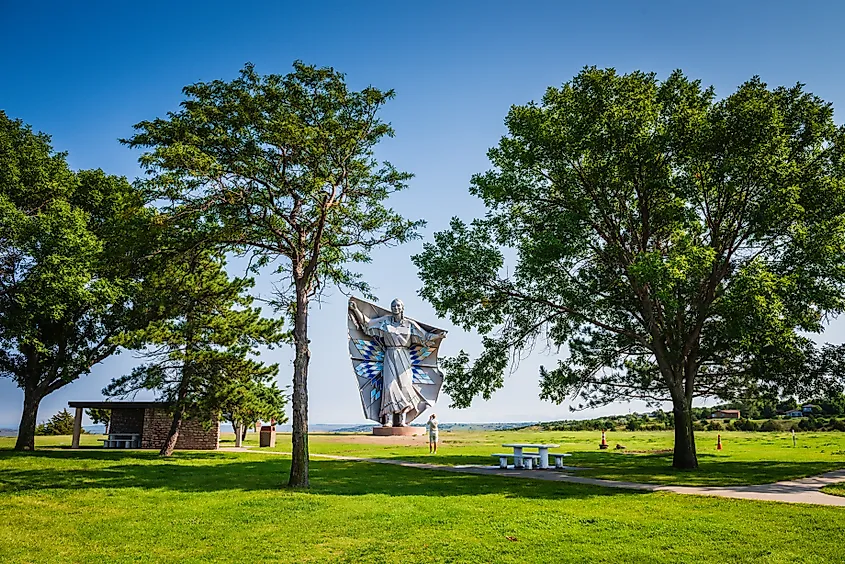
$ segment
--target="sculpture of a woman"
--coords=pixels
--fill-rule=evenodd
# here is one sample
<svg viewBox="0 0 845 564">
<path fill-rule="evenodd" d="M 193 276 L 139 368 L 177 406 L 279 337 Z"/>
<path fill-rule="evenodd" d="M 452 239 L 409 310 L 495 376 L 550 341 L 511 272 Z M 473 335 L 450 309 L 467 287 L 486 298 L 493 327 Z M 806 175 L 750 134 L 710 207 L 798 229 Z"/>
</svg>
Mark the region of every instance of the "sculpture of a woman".
<svg viewBox="0 0 845 564">
<path fill-rule="evenodd" d="M 385 426 L 392 426 L 394 414 L 398 414 L 398 425 L 403 426 L 427 408 L 431 404 L 414 384 L 414 368 L 418 363 L 412 357 L 412 347 L 436 347 L 445 336 L 445 332 L 430 332 L 423 329 L 419 323 L 404 316 L 404 303 L 396 298 L 391 304 L 391 314 L 370 319 L 359 309 L 355 301 L 350 300 L 349 311 L 359 331 L 374 338 L 383 350 L 382 369 L 382 386 L 380 397 L 379 421 Z"/>
</svg>

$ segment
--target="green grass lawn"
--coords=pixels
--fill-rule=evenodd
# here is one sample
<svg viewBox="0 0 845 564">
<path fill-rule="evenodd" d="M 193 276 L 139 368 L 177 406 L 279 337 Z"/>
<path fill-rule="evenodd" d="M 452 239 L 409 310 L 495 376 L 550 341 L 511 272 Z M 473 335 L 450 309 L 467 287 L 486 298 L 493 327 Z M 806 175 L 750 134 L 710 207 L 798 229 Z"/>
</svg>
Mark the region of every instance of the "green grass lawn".
<svg viewBox="0 0 845 564">
<path fill-rule="evenodd" d="M 311 490 L 294 492 L 283 487 L 290 466 L 287 457 L 248 453 L 177 453 L 172 459 L 159 459 L 153 451 L 45 448 L 28 454 L 11 452 L 13 441 L 0 438 L 0 562 L 250 562 L 660 562 L 844 562 L 845 511 L 840 508 L 793 505 L 609 489 L 569 484 L 447 473 L 365 463 L 312 459 Z M 38 438 L 38 447 L 67 443 L 63 438 Z M 314 436 L 314 450 L 322 450 L 323 439 Z"/>
<path fill-rule="evenodd" d="M 716 450 L 717 432 L 701 432 L 696 434 L 700 468 L 694 472 L 677 471 L 671 468 L 673 436 L 672 432 L 608 432 L 609 450 L 599 451 L 600 434 L 595 432 L 504 431 L 500 432 L 467 432 L 441 433 L 442 446 L 436 456 L 429 455 L 424 437 L 417 437 L 418 443 L 409 445 L 385 442 L 356 443 L 344 435 L 330 434 L 313 434 L 309 439 L 311 453 L 397 459 L 444 464 L 495 464 L 492 453 L 508 452 L 500 445 L 513 442 L 561 444 L 557 451 L 573 453 L 567 464 L 583 468 L 577 475 L 618 480 L 675 485 L 735 485 L 758 484 L 809 476 L 845 467 L 845 432 L 803 433 L 797 435 L 797 446 L 793 447 L 790 433 L 722 432 L 723 451 Z M 290 434 L 278 434 L 275 450 L 290 452 Z M 623 451 L 614 450 L 616 443 L 628 447 Z M 256 445 L 250 434 L 248 445 Z"/>
<path fill-rule="evenodd" d="M 825 493 L 845 497 L 845 482 L 841 482 L 839 483 L 826 486 L 821 489 Z"/>
</svg>

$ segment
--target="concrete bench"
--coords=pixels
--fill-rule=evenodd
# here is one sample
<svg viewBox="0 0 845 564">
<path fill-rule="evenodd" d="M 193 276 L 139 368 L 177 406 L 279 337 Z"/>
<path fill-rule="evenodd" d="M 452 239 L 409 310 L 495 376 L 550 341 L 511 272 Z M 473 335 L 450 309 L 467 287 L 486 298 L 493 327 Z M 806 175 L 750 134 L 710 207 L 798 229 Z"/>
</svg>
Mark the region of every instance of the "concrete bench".
<svg viewBox="0 0 845 564">
<path fill-rule="evenodd" d="M 138 448 L 140 440 L 140 435 L 136 434 L 109 434 L 108 438 L 104 439 L 97 439 L 103 442 L 103 448 Z"/>
<path fill-rule="evenodd" d="M 98 439 L 103 442 L 104 448 L 134 448 L 134 441 L 130 440 L 122 439 L 118 440 L 102 439 Z"/>
<path fill-rule="evenodd" d="M 563 468 L 563 458 L 573 456 L 567 453 L 549 453 L 549 456 L 555 458 L 555 468 Z"/>
<path fill-rule="evenodd" d="M 522 453 L 523 467 L 529 470 L 533 469 L 535 463 L 539 462 L 540 456 L 539 454 L 527 453 Z M 499 467 L 506 470 L 508 466 L 508 458 L 514 458 L 514 453 L 509 453 L 505 454 L 501 453 L 496 454 L 492 454 L 491 456 L 499 458 Z"/>
</svg>

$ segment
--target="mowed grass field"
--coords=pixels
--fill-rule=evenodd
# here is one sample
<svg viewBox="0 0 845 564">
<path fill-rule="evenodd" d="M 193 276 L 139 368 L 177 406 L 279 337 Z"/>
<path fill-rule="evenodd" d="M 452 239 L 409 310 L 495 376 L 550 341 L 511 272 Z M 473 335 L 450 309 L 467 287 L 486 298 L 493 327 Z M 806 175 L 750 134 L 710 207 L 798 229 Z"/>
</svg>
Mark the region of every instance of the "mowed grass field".
<svg viewBox="0 0 845 564">
<path fill-rule="evenodd" d="M 159 459 L 155 452 L 62 448 L 70 438 L 39 438 L 36 453 L 13 453 L 13 439 L 0 439 L 0 562 L 556 562 L 845 562 L 845 512 L 842 508 L 796 505 L 619 490 L 570 484 L 448 473 L 357 462 L 312 458 L 312 489 L 294 492 L 284 487 L 290 463 L 286 456 L 258 453 L 180 452 L 170 459 Z M 593 434 L 509 432 L 448 434 L 438 457 L 430 457 L 422 442 L 387 446 L 362 441 L 365 437 L 311 436 L 312 451 L 404 458 L 456 463 L 459 459 L 493 461 L 485 455 L 499 450 L 501 442 L 526 441 L 561 442 L 563 449 L 590 460 L 596 472 L 621 472 L 628 467 L 646 477 L 668 480 L 675 474 L 657 469 L 649 454 L 590 453 L 598 445 Z M 726 450 L 714 454 L 713 466 L 732 463 L 756 476 L 823 467 L 845 466 L 841 452 L 845 434 L 800 435 L 798 449 L 781 445 L 779 436 L 756 433 L 747 437 L 727 434 Z M 648 433 L 610 434 L 611 446 L 623 440 L 630 450 L 659 450 L 671 442 L 671 435 Z M 703 479 L 704 469 L 683 479 L 687 484 Z M 722 480 L 739 480 L 734 471 L 722 470 Z M 709 458 L 704 439 L 699 437 L 703 462 Z M 285 449 L 286 436 L 280 434 L 277 449 Z M 83 444 L 96 444 L 96 437 L 84 437 Z M 780 470 L 754 470 L 772 464 Z"/>
</svg>

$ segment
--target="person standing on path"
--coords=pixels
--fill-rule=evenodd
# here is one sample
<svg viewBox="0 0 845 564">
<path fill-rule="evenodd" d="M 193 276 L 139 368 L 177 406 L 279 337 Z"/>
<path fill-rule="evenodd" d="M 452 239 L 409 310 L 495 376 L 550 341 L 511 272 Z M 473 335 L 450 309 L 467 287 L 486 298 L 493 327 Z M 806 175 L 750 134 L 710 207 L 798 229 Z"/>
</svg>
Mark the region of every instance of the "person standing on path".
<svg viewBox="0 0 845 564">
<path fill-rule="evenodd" d="M 426 424 L 426 428 L 428 432 L 429 440 L 430 454 L 435 453 L 436 455 L 439 438 L 438 427 L 439 424 L 436 418 L 436 414 L 432 414 Z"/>
</svg>

